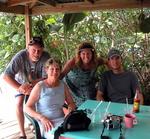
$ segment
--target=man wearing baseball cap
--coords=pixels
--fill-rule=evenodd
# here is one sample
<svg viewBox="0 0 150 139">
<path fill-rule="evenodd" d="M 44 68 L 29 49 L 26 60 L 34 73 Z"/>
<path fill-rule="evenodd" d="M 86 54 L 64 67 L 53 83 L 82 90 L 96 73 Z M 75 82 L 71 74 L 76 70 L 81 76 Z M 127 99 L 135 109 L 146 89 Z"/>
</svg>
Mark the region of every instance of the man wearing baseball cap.
<svg viewBox="0 0 150 139">
<path fill-rule="evenodd" d="M 5 72 L 4 73 L 4 77 L 3 77 L 6 82 L 16 90 L 14 94 L 16 99 L 16 113 L 19 126 L 20 130 L 20 139 L 26 139 L 26 136 L 24 128 L 24 119 L 23 106 L 24 96 L 29 94 L 33 87 L 36 83 L 44 78 L 45 78 L 46 75 L 44 69 L 44 64 L 49 57 L 50 57 L 48 53 L 44 51 L 44 44 L 42 38 L 36 36 L 31 39 L 28 45 L 28 48 L 20 51 L 14 56 L 6 68 Z"/>
<path fill-rule="evenodd" d="M 99 83 L 99 85 L 97 95 L 97 100 L 103 100 L 115 102 L 122 103 L 126 103 L 126 99 L 128 99 L 129 103 L 133 104 L 133 100 L 135 95 L 136 89 L 138 89 L 140 88 L 137 77 L 136 76 L 133 72 L 125 70 L 123 67 L 122 63 L 122 59 L 121 54 L 119 50 L 113 48 L 112 50 L 111 48 L 108 54 L 108 61 L 110 68 L 110 70 L 103 73 L 103 74 Z M 139 95 L 140 99 L 140 103 L 143 104 L 143 96 L 141 92 Z"/>
</svg>

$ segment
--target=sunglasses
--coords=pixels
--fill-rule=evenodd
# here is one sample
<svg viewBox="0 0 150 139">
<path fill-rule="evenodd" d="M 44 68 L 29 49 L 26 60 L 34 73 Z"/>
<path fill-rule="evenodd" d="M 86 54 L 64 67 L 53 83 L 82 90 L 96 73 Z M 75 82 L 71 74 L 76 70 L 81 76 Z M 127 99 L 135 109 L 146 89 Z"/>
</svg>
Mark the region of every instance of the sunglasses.
<svg viewBox="0 0 150 139">
<path fill-rule="evenodd" d="M 43 41 L 41 37 L 34 37 L 30 40 L 29 45 L 38 44 L 42 47 L 44 47 Z"/>
</svg>

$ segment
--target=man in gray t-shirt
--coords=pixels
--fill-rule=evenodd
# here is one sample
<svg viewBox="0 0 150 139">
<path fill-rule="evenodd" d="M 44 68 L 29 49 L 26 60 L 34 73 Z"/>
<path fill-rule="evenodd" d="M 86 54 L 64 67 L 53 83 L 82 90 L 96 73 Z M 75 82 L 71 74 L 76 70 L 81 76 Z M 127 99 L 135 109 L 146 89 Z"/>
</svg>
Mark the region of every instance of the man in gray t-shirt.
<svg viewBox="0 0 150 139">
<path fill-rule="evenodd" d="M 108 63 L 111 69 L 111 70 L 104 72 L 100 81 L 99 84 L 97 95 L 97 100 L 103 100 L 115 102 L 122 103 L 126 103 L 126 98 L 128 98 L 129 103 L 133 103 L 133 100 L 135 95 L 136 89 L 137 89 L 141 88 L 139 86 L 138 80 L 136 76 L 133 72 L 127 71 L 124 70 L 122 64 L 122 60 L 120 52 L 116 49 L 111 49 L 108 54 Z M 140 99 L 140 103 L 143 104 L 143 96 L 141 92 L 139 95 Z"/>
<path fill-rule="evenodd" d="M 41 37 L 33 37 L 30 41 L 27 49 L 22 50 L 17 53 L 12 59 L 8 65 L 4 73 L 4 80 L 16 90 L 16 95 L 15 93 L 16 101 L 16 113 L 20 129 L 21 133 L 20 134 L 20 139 L 26 139 L 26 136 L 24 128 L 24 121 L 23 104 L 24 96 L 29 94 L 35 84 L 39 81 L 45 78 L 46 76 L 44 69 L 44 64 L 47 60 L 50 57 L 48 53 L 44 51 L 44 45 L 43 41 Z"/>
</svg>

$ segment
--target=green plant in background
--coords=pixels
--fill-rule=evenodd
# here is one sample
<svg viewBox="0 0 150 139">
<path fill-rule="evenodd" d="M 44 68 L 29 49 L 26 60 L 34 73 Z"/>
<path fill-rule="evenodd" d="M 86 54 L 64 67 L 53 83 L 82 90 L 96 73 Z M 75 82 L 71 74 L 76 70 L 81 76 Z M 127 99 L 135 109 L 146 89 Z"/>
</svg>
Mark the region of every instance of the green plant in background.
<svg viewBox="0 0 150 139">
<path fill-rule="evenodd" d="M 68 14 L 64 14 L 63 20 L 64 34 L 64 40 L 65 50 L 66 56 L 66 60 L 69 60 L 69 51 L 67 45 L 67 39 L 69 36 L 69 32 L 70 34 L 73 30 L 73 26 L 74 28 L 75 24 L 83 20 L 86 16 L 86 14 L 84 13 L 66 13 Z"/>
<path fill-rule="evenodd" d="M 7 64 L 11 59 L 15 53 L 16 53 L 20 50 L 24 48 L 25 48 L 25 35 L 24 22 L 24 18 L 23 16 L 19 16 L 5 15 L 1 14 L 0 17 L 0 30 L 1 28 L 0 35 L 0 68 L 0 73 L 4 70 Z"/>
</svg>

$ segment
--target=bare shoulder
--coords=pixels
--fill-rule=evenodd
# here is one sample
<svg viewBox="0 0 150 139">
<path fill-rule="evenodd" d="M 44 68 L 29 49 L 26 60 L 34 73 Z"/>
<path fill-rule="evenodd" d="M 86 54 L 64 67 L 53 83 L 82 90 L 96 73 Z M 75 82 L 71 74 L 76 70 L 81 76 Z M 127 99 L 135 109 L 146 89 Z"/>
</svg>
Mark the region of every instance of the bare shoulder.
<svg viewBox="0 0 150 139">
<path fill-rule="evenodd" d="M 40 83 L 36 83 L 36 84 L 33 88 L 30 95 L 33 96 L 39 96 L 41 91 L 41 84 Z"/>
<path fill-rule="evenodd" d="M 75 66 L 75 59 L 73 58 L 69 60 L 65 63 L 65 64 L 63 68 L 61 73 L 60 78 L 61 79 Z"/>
</svg>

